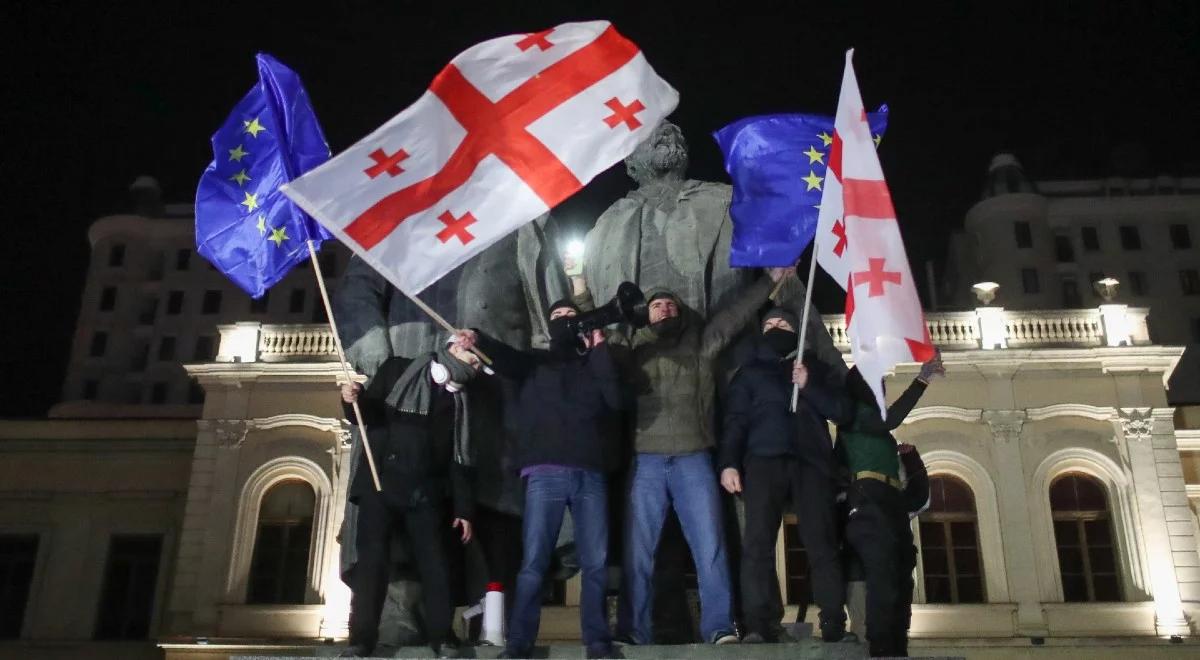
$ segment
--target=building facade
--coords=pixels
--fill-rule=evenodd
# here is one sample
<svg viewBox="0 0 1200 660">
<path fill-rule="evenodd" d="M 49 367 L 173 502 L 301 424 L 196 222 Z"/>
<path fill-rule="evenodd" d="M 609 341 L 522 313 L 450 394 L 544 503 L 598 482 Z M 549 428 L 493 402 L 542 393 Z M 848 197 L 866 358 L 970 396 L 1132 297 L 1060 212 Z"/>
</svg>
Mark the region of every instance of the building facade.
<svg viewBox="0 0 1200 660">
<path fill-rule="evenodd" d="M 997 283 L 996 304 L 1009 309 L 1072 309 L 1097 306 L 1102 300 L 1093 283 L 1108 277 L 1120 281 L 1114 301 L 1151 309 L 1150 336 L 1158 344 L 1181 345 L 1200 342 L 1200 177 L 1117 178 L 1067 181 L 1031 181 L 1013 154 L 998 154 L 990 165 L 981 200 L 966 213 L 963 230 L 952 235 L 942 295 L 954 308 L 968 309 L 978 305 L 971 286 L 986 281 Z"/>
</svg>

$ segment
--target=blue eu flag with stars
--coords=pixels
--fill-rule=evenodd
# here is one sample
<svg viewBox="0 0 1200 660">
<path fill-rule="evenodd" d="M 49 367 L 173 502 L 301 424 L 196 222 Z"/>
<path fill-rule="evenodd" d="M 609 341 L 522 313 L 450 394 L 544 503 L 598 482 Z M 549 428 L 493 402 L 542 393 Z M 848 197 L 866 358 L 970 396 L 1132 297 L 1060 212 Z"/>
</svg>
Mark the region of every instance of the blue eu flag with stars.
<svg viewBox="0 0 1200 660">
<path fill-rule="evenodd" d="M 774 114 L 741 119 L 715 132 L 714 136 L 724 157 L 725 167 L 733 182 L 731 213 L 733 225 L 730 265 L 734 267 L 781 267 L 794 265 L 815 235 L 822 192 L 834 128 L 834 117 L 808 114 Z M 886 129 L 887 107 L 882 105 L 876 113 L 868 113 L 868 122 L 877 145 Z"/>
<path fill-rule="evenodd" d="M 255 299 L 260 297 L 300 262 L 309 258 L 307 241 L 312 240 L 315 247 L 332 236 L 279 191 L 279 187 L 329 159 L 330 151 L 298 75 L 269 55 L 260 53 L 256 57 L 259 81 L 237 105 L 212 138 L 214 158 L 200 178 L 196 199 L 196 251 Z"/>
</svg>

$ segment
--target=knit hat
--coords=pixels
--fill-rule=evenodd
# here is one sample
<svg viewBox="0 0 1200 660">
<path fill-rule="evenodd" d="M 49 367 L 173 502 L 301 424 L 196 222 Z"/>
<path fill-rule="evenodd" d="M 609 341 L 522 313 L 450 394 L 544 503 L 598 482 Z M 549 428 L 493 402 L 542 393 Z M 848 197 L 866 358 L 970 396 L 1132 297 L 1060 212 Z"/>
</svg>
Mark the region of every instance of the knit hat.
<svg viewBox="0 0 1200 660">
<path fill-rule="evenodd" d="M 573 310 L 578 314 L 580 311 L 577 305 L 568 298 L 564 298 L 556 301 L 549 306 L 548 311 L 548 316 L 553 313 L 556 309 L 563 308 L 568 308 Z"/>
</svg>

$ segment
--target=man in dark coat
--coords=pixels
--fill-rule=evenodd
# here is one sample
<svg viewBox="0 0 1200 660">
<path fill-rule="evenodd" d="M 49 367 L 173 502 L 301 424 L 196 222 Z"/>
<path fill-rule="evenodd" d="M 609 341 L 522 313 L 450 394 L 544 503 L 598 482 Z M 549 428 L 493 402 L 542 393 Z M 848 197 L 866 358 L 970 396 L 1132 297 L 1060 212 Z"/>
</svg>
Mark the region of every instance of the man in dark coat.
<svg viewBox="0 0 1200 660">
<path fill-rule="evenodd" d="M 907 656 L 907 630 L 911 609 L 912 587 L 911 571 L 915 563 L 908 502 L 901 479 L 901 462 L 896 441 L 891 432 L 898 427 L 920 399 L 933 375 L 944 373 L 939 353 L 923 365 L 919 375 L 882 415 L 873 392 L 857 368 L 851 369 L 842 388 L 830 388 L 810 377 L 806 366 L 797 362 L 792 378 L 803 396 L 824 416 L 838 425 L 835 459 L 849 477 L 849 520 L 846 526 L 846 539 L 861 560 L 865 571 L 867 599 L 866 632 L 871 656 Z"/>
<path fill-rule="evenodd" d="M 542 589 L 565 511 L 570 510 L 575 528 L 575 539 L 582 576 L 580 615 L 583 641 L 588 658 L 610 657 L 613 651 L 606 615 L 608 529 L 607 496 L 607 473 L 614 468 L 612 440 L 604 433 L 607 417 L 623 407 L 616 368 L 601 330 L 594 330 L 586 337 L 577 337 L 567 322 L 579 312 L 571 302 L 561 301 L 551 306 L 549 326 L 551 341 L 549 350 L 520 352 L 475 332 L 465 332 L 465 346 L 478 341 L 479 348 L 489 355 L 498 374 L 515 382 L 518 388 L 516 404 L 520 429 L 516 465 L 526 482 L 523 540 L 524 552 L 509 620 L 506 648 L 501 657 L 528 658 L 538 634 Z"/>
<path fill-rule="evenodd" d="M 358 559 L 351 581 L 350 650 L 357 655 L 372 656 L 378 639 L 380 618 L 387 593 L 393 531 L 398 528 L 404 530 L 409 553 L 421 575 L 426 634 L 430 646 L 442 657 L 457 657 L 457 643 L 452 632 L 451 572 L 448 533 L 456 528 L 464 545 L 470 540 L 474 505 L 467 466 L 469 451 L 465 394 L 462 389 L 478 370 L 478 357 L 453 344 L 417 358 L 392 357 L 381 364 L 365 390 L 358 384 L 343 385 L 342 395 L 348 418 L 353 416 L 349 405 L 357 401 L 362 412 L 382 490 L 376 490 L 364 450 L 348 495 L 359 509 L 355 543 Z"/>
<path fill-rule="evenodd" d="M 797 515 L 800 535 L 807 554 L 815 601 L 820 608 L 820 629 L 825 642 L 845 639 L 845 595 L 838 549 L 832 443 L 825 421 L 801 398 L 794 413 L 790 411 L 792 358 L 796 355 L 798 319 L 790 309 L 775 307 L 763 317 L 762 338 L 753 356 L 736 372 L 727 393 L 718 464 L 722 486 L 731 494 L 741 493 L 745 510 L 745 525 L 742 541 L 741 584 L 743 620 L 747 642 L 776 642 L 787 638 L 781 626 L 783 611 L 775 568 L 776 537 L 786 503 L 791 502 Z M 821 363 L 806 355 L 806 361 L 818 368 Z"/>
</svg>

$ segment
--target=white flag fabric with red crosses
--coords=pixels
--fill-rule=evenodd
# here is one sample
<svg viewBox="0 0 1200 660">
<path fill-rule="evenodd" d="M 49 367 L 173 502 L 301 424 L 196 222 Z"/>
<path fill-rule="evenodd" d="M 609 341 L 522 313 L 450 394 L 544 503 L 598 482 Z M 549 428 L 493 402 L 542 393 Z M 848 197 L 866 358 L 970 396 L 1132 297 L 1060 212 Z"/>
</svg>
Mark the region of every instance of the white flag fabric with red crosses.
<svg viewBox="0 0 1200 660">
<path fill-rule="evenodd" d="M 284 193 L 404 292 L 414 295 L 513 230 L 547 212 L 607 168 L 626 157 L 678 103 L 678 93 L 653 70 L 638 47 L 623 36 L 606 20 L 565 24 L 540 32 L 494 38 L 462 52 L 436 76 L 428 90 L 411 106 L 330 161 L 283 187 Z"/>
<path fill-rule="evenodd" d="M 846 65 L 839 99 L 826 179 L 820 208 L 814 252 L 819 265 L 846 290 L 846 320 L 854 362 L 877 397 L 881 412 L 887 415 L 881 380 L 898 362 L 923 362 L 933 357 L 934 352 L 889 193 L 876 151 L 852 63 L 853 50 L 846 53 Z"/>
</svg>

